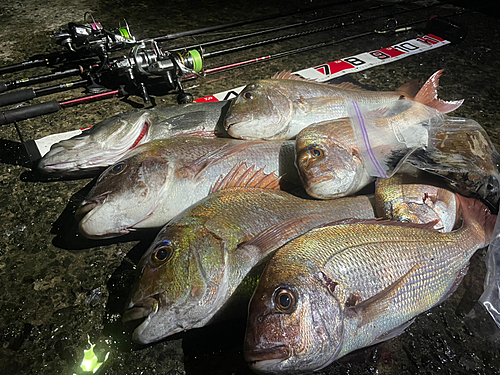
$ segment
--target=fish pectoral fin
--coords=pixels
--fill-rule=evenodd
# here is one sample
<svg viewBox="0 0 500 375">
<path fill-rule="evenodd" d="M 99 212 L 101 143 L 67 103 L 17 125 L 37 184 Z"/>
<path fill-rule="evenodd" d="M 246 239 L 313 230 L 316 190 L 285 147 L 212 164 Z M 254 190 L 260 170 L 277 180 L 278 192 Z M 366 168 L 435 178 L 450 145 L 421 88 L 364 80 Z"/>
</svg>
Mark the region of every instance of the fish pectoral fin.
<svg viewBox="0 0 500 375">
<path fill-rule="evenodd" d="M 261 143 L 262 142 L 256 141 L 242 141 L 236 143 L 226 144 L 215 150 L 210 152 L 203 156 L 180 168 L 176 173 L 180 176 L 192 176 L 194 177 L 200 173 L 204 169 L 208 167 L 213 164 L 240 152 L 248 147 Z"/>
<path fill-rule="evenodd" d="M 414 318 L 409 321 L 401 325 L 396 327 L 381 335 L 376 338 L 370 345 L 374 345 L 391 339 L 396 337 L 403 333 L 415 320 L 417 318 Z"/>
<path fill-rule="evenodd" d="M 245 242 L 240 244 L 237 249 L 237 251 L 245 253 L 249 251 L 253 253 L 258 253 L 258 263 L 264 261 L 266 257 L 279 248 L 295 238 L 322 224 L 329 223 L 332 221 L 331 217 L 317 216 L 311 215 L 309 216 L 297 217 L 284 220 L 267 228 Z"/>
<path fill-rule="evenodd" d="M 296 102 L 301 111 L 308 114 L 315 113 L 321 113 L 325 112 L 325 107 L 329 107 L 336 104 L 344 103 L 344 99 L 339 96 L 322 96 L 324 97 L 300 98 Z"/>
<path fill-rule="evenodd" d="M 353 315 L 360 317 L 358 320 L 358 326 L 360 327 L 373 321 L 389 307 L 398 291 L 406 284 L 408 280 L 424 263 L 416 264 L 411 268 L 402 276 L 391 285 L 377 294 L 348 308 L 355 314 Z"/>
<path fill-rule="evenodd" d="M 264 167 L 255 171 L 255 165 L 248 167 L 245 161 L 235 165 L 225 176 L 221 175 L 215 183 L 210 189 L 209 194 L 218 191 L 234 187 L 266 188 L 267 189 L 280 189 L 280 183 L 281 177 L 276 172 L 266 173 L 264 171 Z"/>
</svg>

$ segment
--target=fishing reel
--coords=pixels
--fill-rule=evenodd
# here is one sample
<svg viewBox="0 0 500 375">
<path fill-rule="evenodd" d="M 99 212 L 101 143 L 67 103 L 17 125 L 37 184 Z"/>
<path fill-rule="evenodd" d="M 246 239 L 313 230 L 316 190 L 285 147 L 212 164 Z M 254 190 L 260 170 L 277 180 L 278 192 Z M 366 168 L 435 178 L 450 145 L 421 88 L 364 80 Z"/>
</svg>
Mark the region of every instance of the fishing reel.
<svg viewBox="0 0 500 375">
<path fill-rule="evenodd" d="M 111 30 L 107 30 L 102 27 L 101 23 L 95 21 L 88 11 L 84 16 L 84 24 L 70 22 L 67 29 L 62 29 L 52 36 L 53 41 L 72 52 L 75 52 L 83 50 L 89 54 L 94 54 L 99 57 L 103 65 L 109 61 L 108 53 L 117 50 L 128 47 L 137 43 L 131 33 L 128 25 L 125 20 L 125 28 L 120 25 L 118 29 Z"/>
<path fill-rule="evenodd" d="M 203 63 L 202 50 L 189 50 L 169 52 L 170 51 L 162 51 L 155 41 L 151 39 L 151 49 L 146 47 L 147 41 L 142 41 L 137 45 L 133 47 L 129 55 L 122 58 L 114 60 L 110 65 L 111 69 L 123 72 L 140 90 L 145 103 L 150 101 L 144 83 L 136 78 L 136 74 L 143 76 L 156 76 L 164 78 L 171 87 L 179 93 L 177 99 L 178 103 L 182 104 L 192 102 L 194 97 L 190 94 L 183 91 L 181 81 L 185 78 L 192 75 L 200 76 L 203 68 Z"/>
</svg>

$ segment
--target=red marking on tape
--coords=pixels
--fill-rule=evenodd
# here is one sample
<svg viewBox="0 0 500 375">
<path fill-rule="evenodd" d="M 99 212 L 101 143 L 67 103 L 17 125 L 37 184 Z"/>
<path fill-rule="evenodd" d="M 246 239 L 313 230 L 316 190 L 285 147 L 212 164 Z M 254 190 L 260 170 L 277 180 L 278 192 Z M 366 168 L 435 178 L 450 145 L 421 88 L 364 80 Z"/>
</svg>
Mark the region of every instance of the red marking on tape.
<svg viewBox="0 0 500 375">
<path fill-rule="evenodd" d="M 199 103 L 202 102 L 215 102 L 219 101 L 215 96 L 211 95 L 209 96 L 203 97 L 195 100 L 193 101 Z"/>
<path fill-rule="evenodd" d="M 404 54 L 404 52 L 398 50 L 392 47 L 386 47 L 388 48 L 383 48 L 378 50 L 390 56 L 391 57 L 395 57 Z"/>
<path fill-rule="evenodd" d="M 334 74 L 341 71 L 354 68 L 354 65 L 351 64 L 342 60 L 337 60 L 332 62 L 315 67 L 316 70 L 324 74 L 328 74 L 329 75 Z M 323 72 L 327 71 L 327 73 Z"/>
</svg>

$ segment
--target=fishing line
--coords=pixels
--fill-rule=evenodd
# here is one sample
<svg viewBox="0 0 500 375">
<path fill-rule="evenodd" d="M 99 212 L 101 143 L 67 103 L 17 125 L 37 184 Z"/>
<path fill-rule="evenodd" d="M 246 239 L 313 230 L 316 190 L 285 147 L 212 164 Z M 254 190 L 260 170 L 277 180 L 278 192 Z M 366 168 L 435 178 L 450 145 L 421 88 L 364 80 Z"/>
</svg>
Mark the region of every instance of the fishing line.
<svg viewBox="0 0 500 375">
<path fill-rule="evenodd" d="M 204 58 L 208 58 L 252 48 L 285 40 L 321 32 L 342 27 L 346 27 L 360 24 L 378 19 L 384 17 L 392 17 L 399 14 L 407 13 L 436 7 L 439 4 L 433 4 L 431 5 L 425 5 L 415 8 L 396 11 L 388 15 L 381 16 L 379 15 L 370 17 L 360 20 L 356 20 L 339 24 L 335 24 L 301 32 L 277 37 L 244 45 L 204 54 Z M 358 14 L 360 12 L 353 12 Z"/>
<path fill-rule="evenodd" d="M 333 15 L 311 20 L 307 20 L 287 25 L 266 29 L 261 30 L 250 33 L 226 38 L 202 43 L 181 48 L 173 49 L 171 51 L 175 51 L 183 49 L 191 49 L 200 46 L 205 48 L 213 45 L 231 42 L 245 38 L 253 37 L 261 35 L 272 32 L 279 31 L 311 24 L 333 19 L 347 16 L 352 15 L 358 15 L 363 12 L 372 11 L 389 7 L 393 7 L 397 4 L 381 4 L 383 5 L 374 6 L 370 8 L 359 10 L 347 12 L 341 14 Z"/>
<path fill-rule="evenodd" d="M 373 34 L 380 34 L 397 33 L 412 30 L 414 25 L 424 23 L 430 20 L 426 18 L 401 24 L 397 29 L 387 30 L 387 32 L 381 33 L 377 30 L 371 30 L 335 40 L 322 42 L 294 49 L 273 54 L 271 54 L 251 59 L 214 68 L 205 69 L 205 74 L 212 74 L 231 69 L 237 68 L 254 63 L 265 61 L 288 56 L 308 51 L 349 41 Z M 466 12 L 466 10 L 462 10 L 439 17 L 442 18 L 449 17 L 462 14 Z M 195 78 L 193 77 L 186 77 L 186 80 Z M 423 7 L 424 8 L 432 7 L 433 6 Z M 409 12 L 407 10 L 402 12 Z"/>
<path fill-rule="evenodd" d="M 302 13 L 323 9 L 330 7 L 337 6 L 343 6 L 351 4 L 363 0 L 352 0 L 347 3 L 344 1 L 340 1 L 330 4 L 301 9 L 285 13 L 274 14 L 269 16 L 262 17 L 251 20 L 247 20 L 241 21 L 220 25 L 202 28 L 193 30 L 170 34 L 164 36 L 153 38 L 154 41 L 159 42 L 176 39 L 183 37 L 197 35 L 205 34 L 209 32 L 240 26 L 286 17 Z"/>
</svg>

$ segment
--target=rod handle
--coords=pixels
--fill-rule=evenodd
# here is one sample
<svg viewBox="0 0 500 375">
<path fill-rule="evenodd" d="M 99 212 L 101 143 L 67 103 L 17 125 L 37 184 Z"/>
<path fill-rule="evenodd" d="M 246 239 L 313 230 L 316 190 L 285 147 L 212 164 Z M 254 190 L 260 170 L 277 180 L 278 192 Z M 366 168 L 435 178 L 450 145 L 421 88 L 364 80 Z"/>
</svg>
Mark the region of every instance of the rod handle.
<svg viewBox="0 0 500 375">
<path fill-rule="evenodd" d="M 34 89 L 31 88 L 12 92 L 0 95 L 0 107 L 29 100 L 30 100 L 36 97 L 36 93 L 35 93 Z"/>
<path fill-rule="evenodd" d="M 23 120 L 35 117 L 42 115 L 56 112 L 60 110 L 60 104 L 55 100 L 47 102 L 38 104 L 30 106 L 22 107 L 16 109 L 0 112 L 0 125 L 4 125 Z"/>
</svg>

